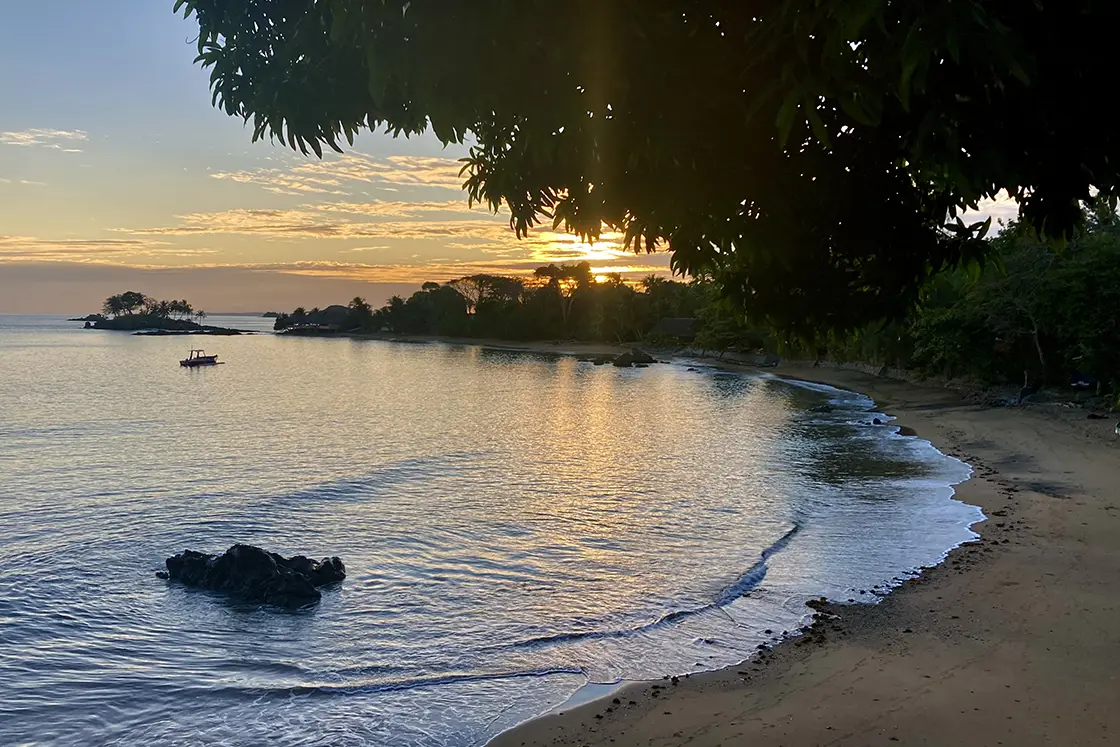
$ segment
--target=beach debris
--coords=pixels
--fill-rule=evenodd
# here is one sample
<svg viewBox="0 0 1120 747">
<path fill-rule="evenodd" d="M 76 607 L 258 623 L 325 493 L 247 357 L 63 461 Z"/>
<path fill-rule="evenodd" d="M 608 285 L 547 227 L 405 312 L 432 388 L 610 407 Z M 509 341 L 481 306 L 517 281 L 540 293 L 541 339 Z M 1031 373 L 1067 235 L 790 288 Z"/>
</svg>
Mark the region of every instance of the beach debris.
<svg viewBox="0 0 1120 747">
<path fill-rule="evenodd" d="M 321 597 L 319 587 L 341 582 L 346 576 L 344 564 L 337 556 L 315 561 L 303 556 L 286 558 L 251 545 L 235 544 L 220 556 L 189 550 L 169 558 L 165 562 L 167 570 L 155 574 L 161 578 L 179 581 L 189 586 L 227 592 L 247 601 L 292 608 L 304 607 L 319 601 Z"/>
</svg>

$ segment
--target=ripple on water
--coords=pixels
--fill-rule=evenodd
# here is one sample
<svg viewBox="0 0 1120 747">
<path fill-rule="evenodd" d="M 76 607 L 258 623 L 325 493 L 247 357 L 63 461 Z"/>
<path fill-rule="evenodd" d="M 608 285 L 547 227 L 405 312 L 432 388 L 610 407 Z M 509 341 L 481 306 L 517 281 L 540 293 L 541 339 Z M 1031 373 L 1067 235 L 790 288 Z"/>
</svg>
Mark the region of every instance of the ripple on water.
<svg viewBox="0 0 1120 747">
<path fill-rule="evenodd" d="M 936 560 L 968 537 L 979 511 L 952 500 L 952 484 L 967 477 L 967 467 L 891 426 L 874 426 L 871 400 L 817 385 L 667 366 L 625 372 L 562 358 L 497 354 L 466 347 L 255 337 L 222 339 L 220 370 L 183 372 L 177 340 L 84 333 L 48 319 L 18 327 L 0 316 L 0 417 L 0 744 L 207 745 L 473 745 L 566 699 L 588 682 L 607 683 L 736 664 L 774 631 L 795 630 L 807 612 L 803 600 L 824 594 L 841 600 Z M 343 556 L 350 576 L 312 611 L 265 609 L 158 581 L 152 575 L 166 556 L 188 547 L 216 551 L 240 540 L 281 552 Z M 832 412 L 810 412 L 828 401 Z"/>
</svg>

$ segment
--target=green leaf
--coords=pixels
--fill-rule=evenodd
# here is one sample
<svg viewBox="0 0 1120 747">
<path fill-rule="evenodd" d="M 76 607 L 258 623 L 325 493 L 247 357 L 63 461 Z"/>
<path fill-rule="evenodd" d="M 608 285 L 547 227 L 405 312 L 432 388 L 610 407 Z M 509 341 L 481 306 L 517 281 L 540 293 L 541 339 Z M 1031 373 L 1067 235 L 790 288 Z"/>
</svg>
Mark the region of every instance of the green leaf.
<svg viewBox="0 0 1120 747">
<path fill-rule="evenodd" d="M 778 130 L 780 147 L 784 149 L 786 147 L 798 106 L 796 95 L 787 96 L 778 112 L 776 119 L 776 125 Z"/>
<path fill-rule="evenodd" d="M 987 235 L 990 230 L 992 223 L 993 218 L 990 214 L 986 221 L 985 220 L 980 229 L 976 238 L 980 239 L 984 239 Z"/>
<path fill-rule="evenodd" d="M 813 103 L 807 99 L 804 105 L 804 108 L 813 132 L 818 141 L 827 148 L 831 147 L 829 135 Z"/>
<path fill-rule="evenodd" d="M 877 118 L 871 116 L 868 112 L 857 99 L 856 94 L 841 96 L 838 101 L 841 108 L 846 114 L 858 123 L 869 126 L 874 126 L 878 124 Z"/>
</svg>

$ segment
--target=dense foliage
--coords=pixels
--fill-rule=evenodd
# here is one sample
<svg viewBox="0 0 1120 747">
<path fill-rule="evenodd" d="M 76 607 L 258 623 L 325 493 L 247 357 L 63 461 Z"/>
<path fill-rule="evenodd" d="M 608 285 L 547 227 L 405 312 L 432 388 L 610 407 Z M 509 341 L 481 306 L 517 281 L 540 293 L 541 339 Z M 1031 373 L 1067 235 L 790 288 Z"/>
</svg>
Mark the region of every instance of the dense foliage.
<svg viewBox="0 0 1120 747">
<path fill-rule="evenodd" d="M 214 101 L 227 113 L 252 121 L 254 137 L 273 137 L 305 152 L 340 147 L 364 127 L 408 135 L 430 128 L 445 142 L 473 142 L 463 176 L 471 200 L 510 210 L 512 227 L 521 235 L 543 219 L 594 239 L 604 226 L 622 231 L 635 250 L 671 249 L 675 268 L 697 276 L 713 275 L 751 317 L 805 337 L 905 314 L 937 272 L 984 258 L 983 227 L 952 222 L 956 210 L 1006 190 L 1021 202 L 1024 221 L 1053 237 L 1071 237 L 1079 221 L 1079 202 L 1111 195 L 1117 185 L 1120 135 L 1107 112 L 1116 12 L 1112 0 L 741 0 L 698 4 L 681 0 L 481 0 L 469 3 L 422 3 L 406 0 L 178 0 L 175 7 L 199 21 L 199 62 L 211 70 Z"/>
<path fill-rule="evenodd" d="M 206 312 L 194 309 L 192 305 L 185 300 L 158 300 L 135 291 L 128 291 L 108 297 L 103 304 L 102 313 L 109 318 L 134 317 L 132 316 L 164 320 L 170 319 L 184 321 L 195 319 L 200 321 L 206 317 Z"/>
<path fill-rule="evenodd" d="M 820 356 L 897 367 L 932 376 L 968 379 L 981 384 L 1013 384 L 1030 390 L 1045 384 L 1094 383 L 1101 392 L 1120 392 L 1120 222 L 1113 213 L 1102 211 L 1088 217 L 1087 226 L 1058 253 L 1023 224 L 1013 224 L 989 242 L 990 265 L 982 271 L 963 269 L 941 275 L 924 287 L 920 304 L 904 319 L 834 335 L 825 344 L 808 346 L 794 337 L 776 335 L 766 323 L 748 316 L 707 278 L 684 283 L 652 275 L 635 287 L 615 277 L 593 277 L 587 264 L 540 267 L 530 279 L 479 275 L 444 283 L 427 283 L 409 298 L 394 297 L 379 310 L 357 297 L 350 305 L 280 316 L 276 329 L 330 323 L 344 330 L 519 340 L 574 340 L 616 343 L 639 341 L 721 354 L 727 351 L 777 353 L 812 358 Z M 659 321 L 691 319 L 693 334 L 658 337 Z"/>
<path fill-rule="evenodd" d="M 1096 382 L 1102 391 L 1120 391 L 1120 229 L 1114 215 L 1104 212 L 1090 219 L 1088 229 L 1072 239 L 1064 250 L 1056 253 L 1023 225 L 1013 225 L 990 242 L 995 264 L 983 273 L 957 272 L 940 277 L 926 288 L 921 305 L 906 320 L 835 338 L 830 351 L 839 357 L 907 368 L 933 375 L 970 378 L 983 383 L 1022 383 L 1028 390 L 1044 384 L 1064 384 L 1071 381 Z"/>
<path fill-rule="evenodd" d="M 587 262 L 568 265 L 550 265 L 539 268 L 530 279 L 477 274 L 443 284 L 429 282 L 407 299 L 395 295 L 384 307 L 375 310 L 361 297 L 353 299 L 345 314 L 331 317 L 324 311 L 299 309 L 279 317 L 274 326 L 279 330 L 309 325 L 333 325 L 339 329 L 410 334 L 522 340 L 560 339 L 620 343 L 645 339 L 661 318 L 696 317 L 715 295 L 711 282 L 682 283 L 651 275 L 638 288 L 623 282 L 619 275 L 594 277 Z"/>
</svg>

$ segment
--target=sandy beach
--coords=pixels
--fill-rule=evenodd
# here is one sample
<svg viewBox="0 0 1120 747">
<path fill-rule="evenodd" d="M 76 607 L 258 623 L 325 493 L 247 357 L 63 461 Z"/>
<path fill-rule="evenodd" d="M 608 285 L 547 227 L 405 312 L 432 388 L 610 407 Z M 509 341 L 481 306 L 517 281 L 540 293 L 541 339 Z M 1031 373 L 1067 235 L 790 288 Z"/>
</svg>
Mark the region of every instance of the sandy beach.
<svg viewBox="0 0 1120 747">
<path fill-rule="evenodd" d="M 772 372 L 826 383 L 868 394 L 903 426 L 974 467 L 974 477 L 957 488 L 958 499 L 981 506 L 989 519 L 975 527 L 981 536 L 876 605 L 828 606 L 810 633 L 768 651 L 741 666 L 679 679 L 629 685 L 613 696 L 531 722 L 497 737 L 492 747 L 531 745 L 705 746 L 742 745 L 1100 745 L 1120 744 L 1120 465 L 1113 420 L 1087 420 L 1084 410 L 1051 406 L 989 408 L 967 403 L 955 393 L 837 369 L 785 364 Z"/>
</svg>

